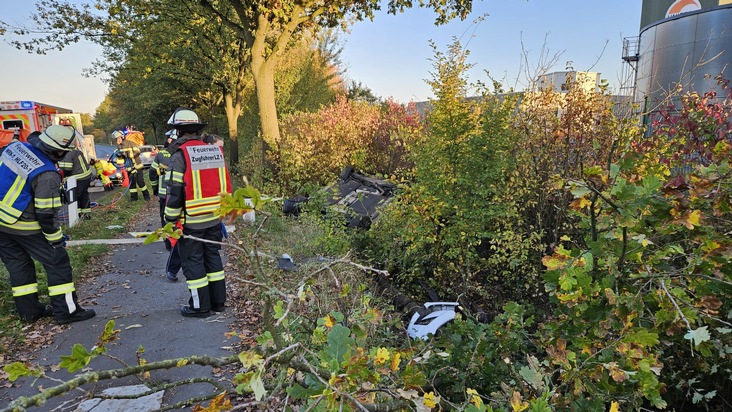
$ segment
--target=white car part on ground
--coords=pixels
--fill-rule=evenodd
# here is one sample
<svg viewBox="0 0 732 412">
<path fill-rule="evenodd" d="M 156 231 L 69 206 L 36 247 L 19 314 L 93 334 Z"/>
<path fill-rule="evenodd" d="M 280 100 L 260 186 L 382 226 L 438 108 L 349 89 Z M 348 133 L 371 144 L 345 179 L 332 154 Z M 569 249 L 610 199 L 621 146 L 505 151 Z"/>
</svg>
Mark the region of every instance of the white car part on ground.
<svg viewBox="0 0 732 412">
<path fill-rule="evenodd" d="M 456 302 L 427 302 L 421 310 L 414 313 L 409 323 L 407 331 L 409 336 L 414 339 L 420 339 L 427 340 L 430 335 L 435 335 L 438 329 L 455 318 L 456 310 L 460 305 Z"/>
</svg>

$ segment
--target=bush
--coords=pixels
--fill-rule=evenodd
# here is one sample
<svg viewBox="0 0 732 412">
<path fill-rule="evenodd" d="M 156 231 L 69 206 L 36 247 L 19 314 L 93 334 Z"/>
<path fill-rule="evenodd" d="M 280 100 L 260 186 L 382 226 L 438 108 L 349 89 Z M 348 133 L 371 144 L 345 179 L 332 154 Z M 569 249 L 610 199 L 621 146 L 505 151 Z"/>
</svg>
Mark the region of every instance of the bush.
<svg viewBox="0 0 732 412">
<path fill-rule="evenodd" d="M 305 184 L 327 185 L 333 182 L 345 165 L 350 165 L 368 174 L 389 175 L 409 166 L 404 158 L 407 145 L 420 134 L 419 117 L 413 105 L 403 106 L 388 100 L 382 107 L 362 101 L 350 101 L 341 96 L 332 104 L 312 113 L 297 113 L 284 117 L 281 122 L 282 139 L 268 153 L 268 158 L 275 170 L 275 178 L 287 194 L 295 194 Z"/>
</svg>

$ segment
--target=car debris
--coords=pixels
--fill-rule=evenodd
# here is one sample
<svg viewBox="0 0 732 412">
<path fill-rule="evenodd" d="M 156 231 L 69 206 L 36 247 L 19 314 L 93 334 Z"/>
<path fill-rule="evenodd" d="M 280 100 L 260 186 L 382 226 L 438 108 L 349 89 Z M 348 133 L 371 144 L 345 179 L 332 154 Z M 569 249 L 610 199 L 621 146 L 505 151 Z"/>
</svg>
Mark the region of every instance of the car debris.
<svg viewBox="0 0 732 412">
<path fill-rule="evenodd" d="M 414 339 L 428 340 L 430 335 L 436 335 L 439 328 L 455 319 L 456 311 L 459 307 L 459 303 L 455 302 L 426 302 L 423 307 L 413 314 L 408 325 L 407 332 L 410 337 Z"/>
<path fill-rule="evenodd" d="M 381 208 L 388 204 L 393 198 L 397 189 L 397 185 L 389 181 L 368 176 L 359 173 L 351 166 L 347 166 L 343 170 L 338 179 L 335 183 L 323 189 L 325 195 L 329 205 L 344 214 L 346 220 L 345 224 L 349 228 L 367 229 L 378 218 Z M 299 215 L 302 205 L 310 199 L 304 196 L 299 196 L 294 198 L 286 199 L 283 205 L 283 214 L 288 215 Z"/>
</svg>

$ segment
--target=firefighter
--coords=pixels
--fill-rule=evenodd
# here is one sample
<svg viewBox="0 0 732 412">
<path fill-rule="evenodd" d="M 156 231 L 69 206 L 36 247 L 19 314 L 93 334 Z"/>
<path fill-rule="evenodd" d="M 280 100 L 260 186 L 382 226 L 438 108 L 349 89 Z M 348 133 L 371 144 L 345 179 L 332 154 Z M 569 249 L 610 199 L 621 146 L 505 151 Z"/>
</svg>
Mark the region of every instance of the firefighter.
<svg viewBox="0 0 732 412">
<path fill-rule="evenodd" d="M 158 196 L 160 208 L 159 211 L 160 215 L 161 227 L 166 224 L 164 213 L 166 201 L 166 184 L 165 180 L 167 171 L 169 166 L 170 154 L 168 151 L 171 143 L 177 139 L 177 132 L 174 128 L 165 133 L 166 139 L 163 149 L 157 152 L 149 170 L 149 177 L 153 190 L 153 194 Z M 177 246 L 171 243 L 171 239 L 165 238 L 164 242 L 166 250 L 170 253 L 166 265 L 166 278 L 172 282 L 178 282 L 177 274 L 181 267 L 180 256 L 178 252 Z"/>
<path fill-rule="evenodd" d="M 114 131 L 112 135 L 116 140 L 120 152 L 129 160 L 127 169 L 126 170 L 129 176 L 130 186 L 129 184 L 130 200 L 137 201 L 139 197 L 139 193 L 142 193 L 143 197 L 146 201 L 150 201 L 150 195 L 146 186 L 143 171 L 144 167 L 141 161 L 139 147 L 133 142 L 127 139 L 123 132 L 119 131 Z"/>
<path fill-rule="evenodd" d="M 75 192 L 78 206 L 79 217 L 83 219 L 91 217 L 91 203 L 88 190 L 93 176 L 91 168 L 82 151 L 77 149 L 68 151 L 62 160 L 58 162 L 58 167 L 63 173 L 65 180 L 71 177 L 76 177 L 77 181 Z M 70 119 L 65 118 L 60 120 L 59 124 L 71 129 L 76 136 L 77 132 L 72 125 Z"/>
<path fill-rule="evenodd" d="M 182 267 L 190 294 L 188 305 L 181 307 L 181 314 L 186 317 L 209 317 L 211 311 L 218 312 L 225 311 L 226 289 L 224 273 L 219 244 L 198 241 L 187 236 L 218 242 L 222 242 L 222 223 L 215 212 L 219 208 L 221 201 L 220 193 L 231 193 L 231 179 L 225 163 L 223 150 L 219 147 L 203 142 L 199 133 L 206 124 L 201 122 L 197 114 L 188 108 L 178 108 L 170 117 L 168 124 L 178 132 L 178 138 L 167 148 L 171 154 L 169 168 L 166 179 L 167 187 L 167 195 L 164 215 L 166 222 L 181 222 L 184 236 L 179 239 L 177 243 L 182 261 Z"/>
<path fill-rule="evenodd" d="M 95 316 L 94 310 L 84 309 L 79 305 L 72 277 L 72 270 L 68 253 L 65 248 L 67 238 L 53 218 L 62 205 L 61 191 L 63 179 L 55 166 L 73 146 L 75 134 L 73 130 L 59 125 L 54 125 L 47 128 L 43 133 L 35 132 L 29 137 L 28 142 L 14 142 L 7 146 L 0 160 L 0 251 L 0 257 L 9 273 L 13 296 L 20 319 L 27 322 L 33 322 L 45 316 L 54 316 L 57 323 L 62 324 L 86 320 Z M 48 289 L 51 305 L 45 305 L 39 301 L 34 259 L 41 263 L 47 274 Z"/>
<path fill-rule="evenodd" d="M 116 172 L 116 168 L 108 162 L 104 160 L 91 158 L 89 163 L 96 171 L 97 177 L 102 183 L 105 191 L 113 190 L 113 184 L 109 176 L 111 174 Z"/>
</svg>

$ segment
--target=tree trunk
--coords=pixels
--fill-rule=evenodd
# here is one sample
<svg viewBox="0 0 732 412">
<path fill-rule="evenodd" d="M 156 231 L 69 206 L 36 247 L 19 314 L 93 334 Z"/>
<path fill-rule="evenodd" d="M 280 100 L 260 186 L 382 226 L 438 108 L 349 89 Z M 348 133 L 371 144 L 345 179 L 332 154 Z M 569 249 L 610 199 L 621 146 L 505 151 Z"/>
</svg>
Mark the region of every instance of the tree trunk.
<svg viewBox="0 0 732 412">
<path fill-rule="evenodd" d="M 279 129 L 275 95 L 274 75 L 272 70 L 267 67 L 271 65 L 272 56 L 270 60 L 259 65 L 253 72 L 259 109 L 259 115 L 262 131 L 262 137 L 267 146 L 276 145 L 280 140 L 280 133 Z"/>
<path fill-rule="evenodd" d="M 257 98 L 262 140 L 262 164 L 265 168 L 267 164 L 266 154 L 269 147 L 279 144 L 280 139 L 274 79 L 274 72 L 278 58 L 276 50 L 268 51 L 269 46 L 266 41 L 271 26 L 264 16 L 260 16 L 258 26 L 250 46 L 251 58 L 251 67 Z"/>
<path fill-rule="evenodd" d="M 229 159 L 231 168 L 238 168 L 239 158 L 238 124 L 238 119 L 241 112 L 241 104 L 240 99 L 236 99 L 230 91 L 224 91 L 225 111 L 227 119 L 229 137 L 231 143 L 229 149 Z"/>
</svg>

